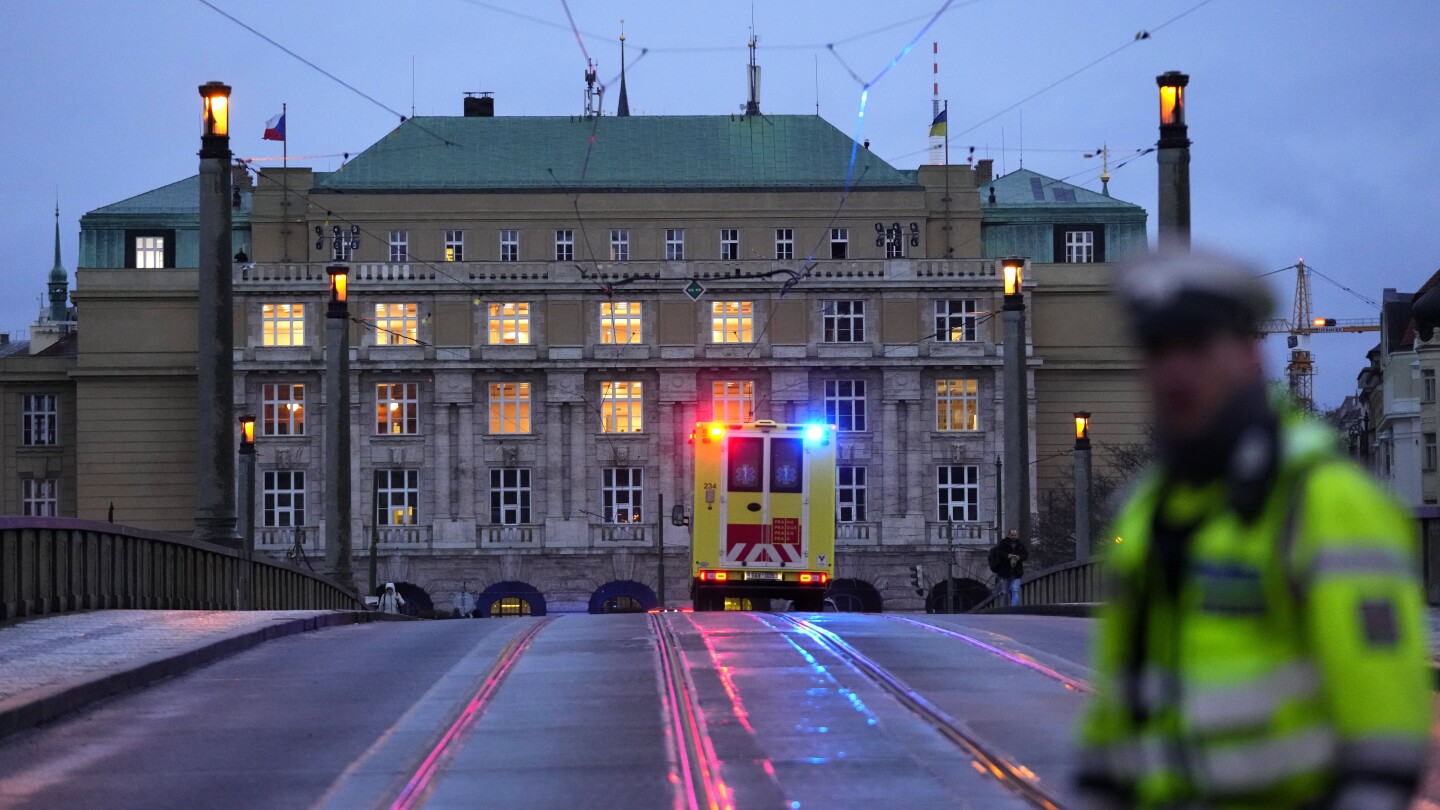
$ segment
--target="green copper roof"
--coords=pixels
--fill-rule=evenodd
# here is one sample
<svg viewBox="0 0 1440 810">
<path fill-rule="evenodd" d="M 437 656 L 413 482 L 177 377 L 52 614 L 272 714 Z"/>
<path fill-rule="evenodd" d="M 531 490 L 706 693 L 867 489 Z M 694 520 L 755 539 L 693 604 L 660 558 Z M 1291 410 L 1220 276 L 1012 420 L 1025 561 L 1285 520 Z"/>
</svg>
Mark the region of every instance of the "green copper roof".
<svg viewBox="0 0 1440 810">
<path fill-rule="evenodd" d="M 86 215 L 103 214 L 158 214 L 181 215 L 186 214 L 199 216 L 199 176 L 195 175 L 91 211 Z M 246 214 L 250 212 L 251 194 L 250 189 L 242 189 L 242 204 L 240 212 Z"/>
<path fill-rule="evenodd" d="M 990 188 L 994 188 L 996 199 L 995 206 L 1010 208 L 1105 208 L 1141 211 L 1139 206 L 1024 169 L 995 178 L 989 183 L 983 184 L 978 188 L 982 210 L 992 206 L 988 203 Z"/>
<path fill-rule="evenodd" d="M 316 186 L 317 190 L 372 191 L 571 190 L 575 189 L 668 190 L 763 188 L 772 189 L 838 189 L 844 186 L 854 140 L 818 116 L 780 115 L 772 116 L 646 116 L 586 118 L 546 117 L 417 117 L 405 122 Z M 856 187 L 915 187 L 915 182 L 865 148 L 858 148 L 854 174 Z"/>
</svg>

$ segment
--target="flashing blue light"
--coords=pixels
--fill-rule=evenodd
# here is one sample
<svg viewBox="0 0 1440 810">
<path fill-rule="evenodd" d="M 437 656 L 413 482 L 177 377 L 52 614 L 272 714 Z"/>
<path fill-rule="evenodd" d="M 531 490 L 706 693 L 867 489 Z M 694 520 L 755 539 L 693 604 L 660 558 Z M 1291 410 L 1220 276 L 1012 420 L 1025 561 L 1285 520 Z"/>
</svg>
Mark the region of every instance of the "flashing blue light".
<svg viewBox="0 0 1440 810">
<path fill-rule="evenodd" d="M 805 428 L 804 433 L 804 437 L 806 441 L 815 443 L 822 442 L 826 439 L 827 431 L 827 426 L 820 424 L 808 424 Z"/>
</svg>

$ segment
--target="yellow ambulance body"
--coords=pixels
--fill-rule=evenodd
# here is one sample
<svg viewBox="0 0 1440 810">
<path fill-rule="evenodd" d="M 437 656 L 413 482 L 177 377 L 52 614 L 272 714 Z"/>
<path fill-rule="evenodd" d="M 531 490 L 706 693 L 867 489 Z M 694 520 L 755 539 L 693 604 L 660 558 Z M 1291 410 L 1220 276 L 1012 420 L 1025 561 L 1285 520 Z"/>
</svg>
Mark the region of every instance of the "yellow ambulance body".
<svg viewBox="0 0 1440 810">
<path fill-rule="evenodd" d="M 798 610 L 823 610 L 824 594 L 834 574 L 835 524 L 836 435 L 834 427 L 817 423 L 786 425 L 765 421 L 736 425 L 711 422 L 697 424 L 691 439 L 695 455 L 695 476 L 692 513 L 692 592 L 695 610 L 750 609 L 774 599 L 790 600 Z"/>
</svg>

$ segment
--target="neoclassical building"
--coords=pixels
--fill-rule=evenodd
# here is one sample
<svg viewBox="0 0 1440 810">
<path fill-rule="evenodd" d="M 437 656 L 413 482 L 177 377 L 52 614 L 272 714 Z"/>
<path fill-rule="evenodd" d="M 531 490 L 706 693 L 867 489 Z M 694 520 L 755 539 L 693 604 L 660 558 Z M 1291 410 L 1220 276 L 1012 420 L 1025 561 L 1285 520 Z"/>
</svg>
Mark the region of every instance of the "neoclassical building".
<svg viewBox="0 0 1440 810">
<path fill-rule="evenodd" d="M 962 551 L 956 577 L 983 574 L 974 552 L 993 542 L 999 456 L 1003 454 L 999 256 L 1027 257 L 1032 492 L 1068 479 L 1071 413 L 1091 410 L 1097 444 L 1131 441 L 1141 434 L 1135 365 L 1107 299 L 1113 260 L 1146 246 L 1143 209 L 1027 170 L 992 178 L 990 163 L 896 169 L 817 116 L 413 117 L 335 172 L 237 168 L 233 216 L 235 409 L 258 416 L 257 549 L 284 555 L 300 534 L 313 565 L 323 559 L 323 443 L 326 265 L 350 267 L 350 411 L 356 569 L 363 586 L 371 552 L 379 578 L 416 582 L 444 606 L 453 592 L 515 582 L 531 585 L 551 609 L 580 609 L 610 581 L 658 585 L 656 546 L 663 526 L 668 601 L 680 602 L 688 591 L 687 534 L 659 510 L 690 506 L 690 433 L 697 421 L 823 420 L 839 428 L 838 576 L 871 582 L 897 607 L 917 606 L 904 571 L 919 562 L 933 581 L 945 577 L 952 543 Z M 59 511 L 145 526 L 187 533 L 193 525 L 198 182 L 192 177 L 85 214 L 75 292 L 78 328 L 64 373 L 23 389 L 57 388 L 64 457 Z M 0 348 L 6 462 L 16 456 L 23 365 Z M 19 513 L 13 464 L 0 506 Z"/>
</svg>

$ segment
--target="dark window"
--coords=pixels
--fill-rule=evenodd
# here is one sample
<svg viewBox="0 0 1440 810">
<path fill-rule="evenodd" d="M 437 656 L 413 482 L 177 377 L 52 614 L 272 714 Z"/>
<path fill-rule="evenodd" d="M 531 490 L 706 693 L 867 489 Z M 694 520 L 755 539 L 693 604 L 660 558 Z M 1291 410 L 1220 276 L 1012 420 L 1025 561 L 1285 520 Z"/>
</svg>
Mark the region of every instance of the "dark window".
<svg viewBox="0 0 1440 810">
<path fill-rule="evenodd" d="M 729 439 L 728 454 L 728 469 L 729 491 L 734 492 L 763 492 L 765 477 L 764 438 L 737 437 Z"/>
<path fill-rule="evenodd" d="M 799 494 L 804 489 L 803 447 L 801 439 L 781 438 L 772 438 L 771 443 L 771 471 L 770 492 L 775 493 L 786 493 Z"/>
</svg>

